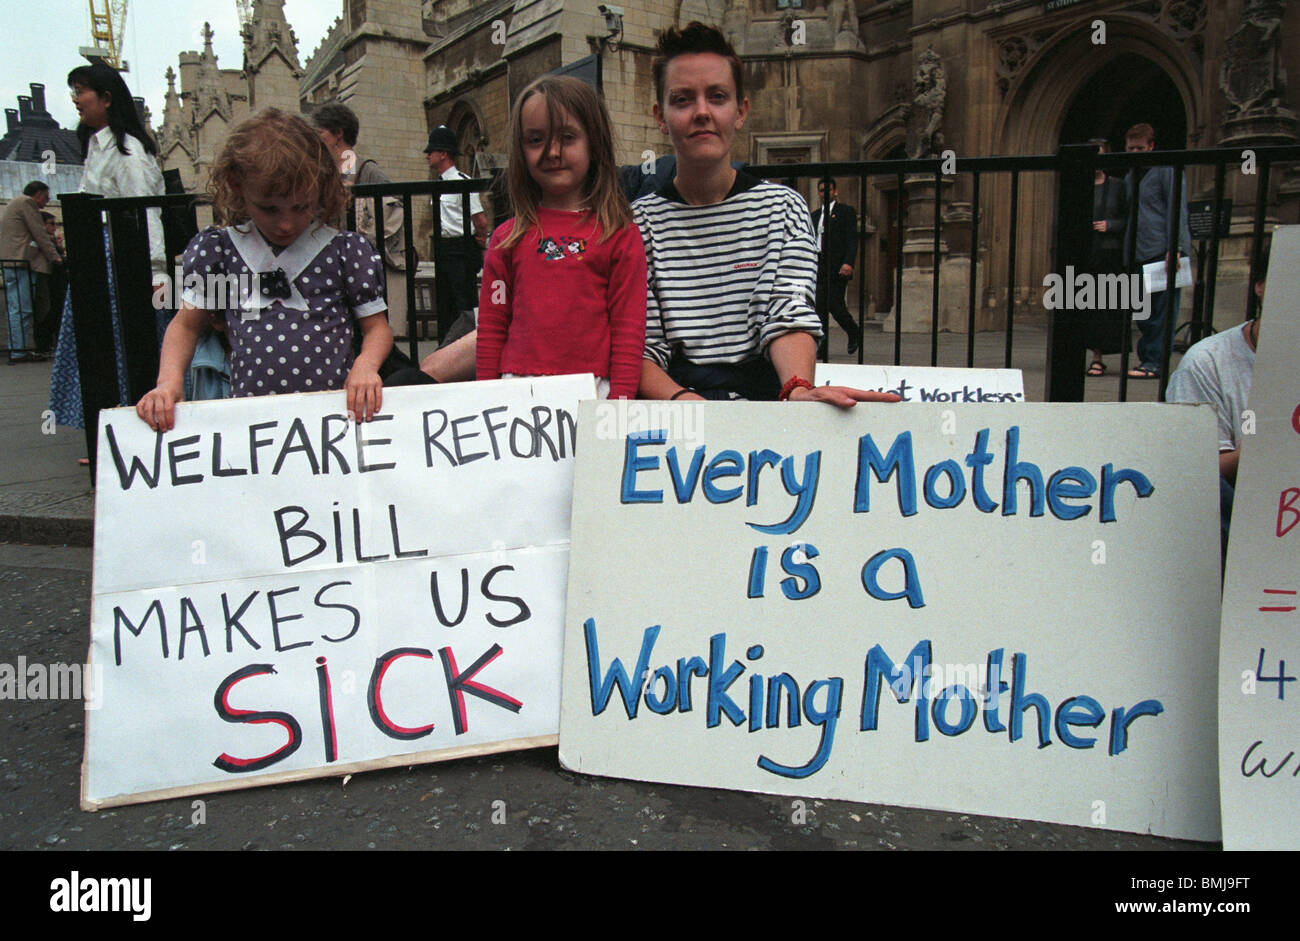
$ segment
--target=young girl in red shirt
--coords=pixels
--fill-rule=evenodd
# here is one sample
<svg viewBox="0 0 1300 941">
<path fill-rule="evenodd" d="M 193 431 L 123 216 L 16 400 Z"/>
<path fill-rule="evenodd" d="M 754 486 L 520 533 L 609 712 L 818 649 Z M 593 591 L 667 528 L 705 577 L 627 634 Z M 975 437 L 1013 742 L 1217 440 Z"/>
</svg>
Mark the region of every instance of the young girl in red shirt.
<svg viewBox="0 0 1300 941">
<path fill-rule="evenodd" d="M 512 108 L 507 183 L 516 216 L 493 232 L 484 263 L 478 320 L 476 375 L 479 380 L 515 375 L 595 374 L 602 398 L 635 398 L 641 372 L 646 322 L 646 262 L 641 236 L 618 185 L 610 122 L 605 106 L 592 87 L 572 77 L 544 77 L 525 88 Z"/>
</svg>

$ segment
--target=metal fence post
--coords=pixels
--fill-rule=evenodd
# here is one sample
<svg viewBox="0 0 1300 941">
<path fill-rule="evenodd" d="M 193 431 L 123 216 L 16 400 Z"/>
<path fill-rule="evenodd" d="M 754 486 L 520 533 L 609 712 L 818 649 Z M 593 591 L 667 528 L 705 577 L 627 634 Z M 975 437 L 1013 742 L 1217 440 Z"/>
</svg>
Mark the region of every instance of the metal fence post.
<svg viewBox="0 0 1300 941">
<path fill-rule="evenodd" d="M 97 455 L 97 428 L 99 410 L 119 405 L 119 395 L 109 294 L 108 266 L 101 214 L 97 206 L 102 197 L 79 193 L 59 195 L 62 204 L 69 273 L 69 294 L 73 321 L 79 373 L 84 429 L 93 485 Z"/>
<path fill-rule="evenodd" d="M 1094 144 L 1064 145 L 1059 152 L 1060 164 L 1057 180 L 1056 227 L 1052 271 L 1061 278 L 1067 298 L 1072 292 L 1074 273 L 1088 271 L 1091 244 L 1094 162 L 1098 152 Z M 1083 401 L 1086 357 L 1084 328 L 1088 311 L 1075 311 L 1071 302 L 1048 313 L 1048 355 L 1046 367 L 1045 396 L 1047 401 Z"/>
</svg>

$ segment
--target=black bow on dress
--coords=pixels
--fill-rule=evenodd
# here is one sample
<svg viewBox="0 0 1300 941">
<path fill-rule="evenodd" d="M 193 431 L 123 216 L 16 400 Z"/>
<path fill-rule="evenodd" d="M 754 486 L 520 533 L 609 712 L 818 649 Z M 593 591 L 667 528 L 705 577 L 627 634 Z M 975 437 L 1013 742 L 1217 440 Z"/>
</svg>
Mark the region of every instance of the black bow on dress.
<svg viewBox="0 0 1300 941">
<path fill-rule="evenodd" d="M 273 271 L 260 274 L 260 290 L 265 297 L 272 298 L 289 299 L 292 293 L 290 283 L 285 271 L 280 267 Z"/>
</svg>

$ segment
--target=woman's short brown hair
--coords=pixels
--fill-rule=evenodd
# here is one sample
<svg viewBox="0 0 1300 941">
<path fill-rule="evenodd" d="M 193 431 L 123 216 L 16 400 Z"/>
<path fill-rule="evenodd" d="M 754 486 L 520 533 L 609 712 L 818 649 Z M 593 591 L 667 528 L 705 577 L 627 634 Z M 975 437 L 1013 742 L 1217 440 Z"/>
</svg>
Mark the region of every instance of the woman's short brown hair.
<svg viewBox="0 0 1300 941">
<path fill-rule="evenodd" d="M 651 65 L 657 104 L 664 105 L 666 66 L 671 59 L 684 54 L 703 53 L 717 54 L 728 61 L 735 85 L 737 102 L 744 99 L 743 66 L 733 47 L 722 33 L 716 28 L 694 20 L 682 29 L 671 27 L 660 35 L 656 48 L 657 54 Z"/>
</svg>

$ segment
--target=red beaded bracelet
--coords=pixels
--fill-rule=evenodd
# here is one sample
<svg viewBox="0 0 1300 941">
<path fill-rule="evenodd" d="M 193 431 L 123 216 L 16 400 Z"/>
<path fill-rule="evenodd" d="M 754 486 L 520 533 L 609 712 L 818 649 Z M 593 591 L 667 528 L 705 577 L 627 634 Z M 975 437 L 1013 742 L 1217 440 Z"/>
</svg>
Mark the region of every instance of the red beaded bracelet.
<svg viewBox="0 0 1300 941">
<path fill-rule="evenodd" d="M 778 398 L 779 401 L 787 401 L 795 388 L 803 388 L 811 390 L 815 387 L 810 381 L 798 376 L 792 376 L 783 386 Z"/>
</svg>

